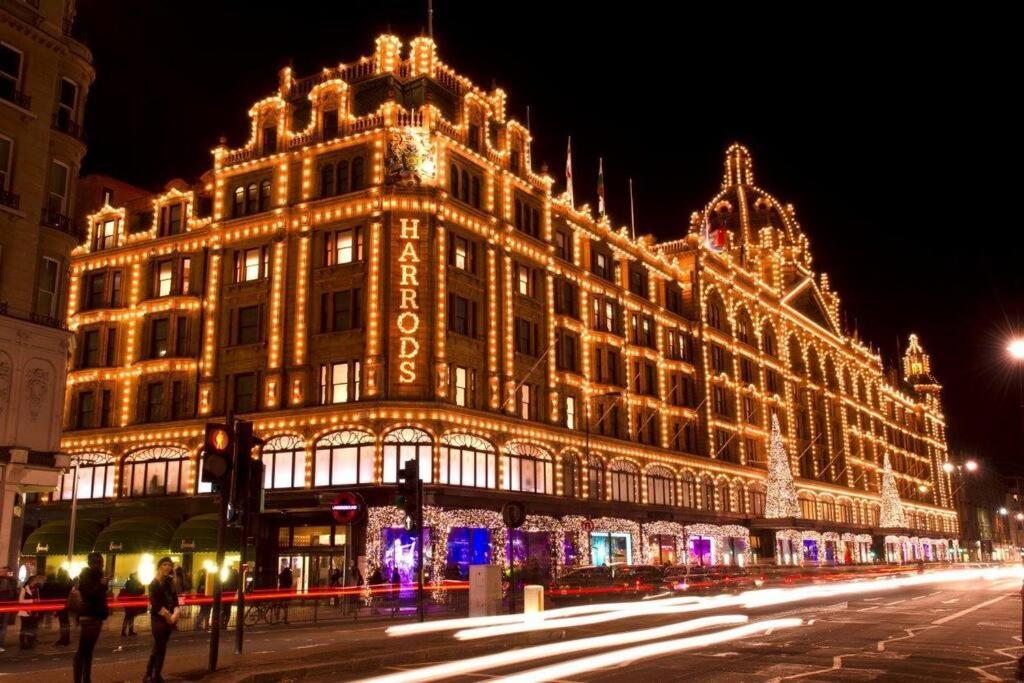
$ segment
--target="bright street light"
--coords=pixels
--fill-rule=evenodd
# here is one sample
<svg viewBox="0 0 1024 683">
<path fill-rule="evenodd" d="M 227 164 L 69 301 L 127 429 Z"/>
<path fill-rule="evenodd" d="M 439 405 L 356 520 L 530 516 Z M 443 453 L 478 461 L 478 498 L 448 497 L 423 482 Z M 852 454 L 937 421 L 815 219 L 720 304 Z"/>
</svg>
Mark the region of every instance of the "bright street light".
<svg viewBox="0 0 1024 683">
<path fill-rule="evenodd" d="M 1005 516 L 1009 513 L 1005 507 L 1000 507 L 998 511 L 1000 515 Z"/>
<path fill-rule="evenodd" d="M 1024 521 L 1024 512 L 1018 512 L 1016 515 L 1016 519 L 1019 521 Z"/>
<path fill-rule="evenodd" d="M 953 464 L 949 462 L 947 462 L 943 464 L 943 470 L 948 474 L 953 472 L 955 468 Z"/>
<path fill-rule="evenodd" d="M 1011 340 L 1007 347 L 1007 350 L 1011 356 L 1013 358 L 1017 360 L 1024 360 L 1024 338 L 1016 338 Z"/>
<path fill-rule="evenodd" d="M 978 465 L 974 460 L 969 460 L 965 462 L 965 467 L 969 472 L 973 472 L 977 470 Z"/>
</svg>

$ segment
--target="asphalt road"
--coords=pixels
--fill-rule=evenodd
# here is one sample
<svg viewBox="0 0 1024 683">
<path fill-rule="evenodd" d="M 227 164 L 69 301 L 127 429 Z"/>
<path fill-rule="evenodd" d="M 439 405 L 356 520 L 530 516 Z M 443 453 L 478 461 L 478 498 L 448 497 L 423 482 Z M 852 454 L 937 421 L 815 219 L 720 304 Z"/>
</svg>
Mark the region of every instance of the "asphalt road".
<svg viewBox="0 0 1024 683">
<path fill-rule="evenodd" d="M 642 616 L 607 623 L 460 642 L 447 632 L 396 638 L 384 634 L 385 625 L 362 622 L 280 627 L 248 633 L 244 656 L 232 655 L 233 634 L 227 633 L 221 652 L 222 671 L 206 680 L 282 680 L 337 681 L 410 671 L 440 663 L 589 637 L 612 634 L 614 640 L 626 633 L 710 615 L 745 614 L 751 619 L 799 618 L 803 625 L 685 652 L 662 653 L 632 661 L 614 654 L 612 665 L 562 678 L 566 681 L 773 681 L 777 680 L 836 681 L 848 680 L 935 681 L 1011 680 L 1020 654 L 1020 581 L 1002 580 L 994 582 L 941 583 L 749 609 L 732 606 L 694 614 Z M 106 634 L 100 642 L 93 679 L 98 681 L 141 681 L 150 642 L 146 634 L 126 642 Z M 48 646 L 27 656 L 12 650 L 0 656 L 0 676 L 6 680 L 71 681 L 71 651 L 57 653 Z M 207 643 L 203 635 L 175 634 L 169 652 L 165 678 L 197 680 L 205 666 Z M 496 678 L 590 655 L 618 652 L 633 645 L 614 642 L 606 648 L 512 664 L 443 680 L 474 681 Z"/>
</svg>

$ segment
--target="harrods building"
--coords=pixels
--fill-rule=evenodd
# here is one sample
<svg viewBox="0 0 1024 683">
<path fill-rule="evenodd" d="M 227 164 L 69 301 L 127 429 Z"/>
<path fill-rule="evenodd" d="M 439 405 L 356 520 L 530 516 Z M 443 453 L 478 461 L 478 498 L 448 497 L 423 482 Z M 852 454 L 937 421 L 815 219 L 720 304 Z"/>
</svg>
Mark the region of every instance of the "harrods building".
<svg viewBox="0 0 1024 683">
<path fill-rule="evenodd" d="M 252 454 L 266 462 L 266 512 L 250 538 L 259 582 L 273 576 L 284 560 L 295 565 L 301 586 L 324 585 L 330 568 L 358 560 L 366 575 L 382 564 L 406 573 L 416 548 L 393 501 L 397 470 L 414 458 L 425 483 L 431 577 L 464 578 L 470 562 L 536 562 L 550 575 L 576 564 L 616 562 L 822 563 L 947 559 L 959 527 L 943 465 L 948 457 L 940 387 L 930 374 L 928 355 L 912 335 L 900 371 L 886 371 L 880 356 L 843 326 L 839 297 L 812 265 L 809 243 L 794 210 L 756 185 L 749 152 L 737 144 L 726 151 L 721 191 L 682 224 L 675 242 L 638 237 L 581 207 L 532 161 L 530 130 L 508 115 L 505 92 L 480 88 L 441 62 L 431 39 L 381 35 L 371 55 L 305 76 L 281 70 L 278 90 L 250 107 L 251 133 L 242 146 L 213 149 L 213 167 L 196 184 L 174 179 L 157 195 L 99 175 L 82 179 L 77 198 L 88 240 L 72 253 L 67 321 L 77 340 L 68 375 L 62 448 L 78 462 L 76 557 L 94 549 L 106 553 L 120 581 L 150 555 L 171 552 L 193 569 L 211 559 L 216 498 L 198 477 L 203 425 L 230 414 L 252 420 L 266 445 Z M 58 562 L 67 552 L 68 512 L 74 484 L 70 469 L 55 493 L 41 495 L 28 509 L 22 560 Z M 778 415 L 802 513 L 796 518 L 765 518 L 768 447 L 772 415 Z M 886 454 L 896 475 L 906 528 L 879 530 L 880 480 Z M 366 520 L 350 527 L 334 524 L 329 503 L 343 489 L 360 491 L 370 507 Z M 498 512 L 509 499 L 524 502 L 530 516 L 524 528 L 508 533 Z"/>
</svg>

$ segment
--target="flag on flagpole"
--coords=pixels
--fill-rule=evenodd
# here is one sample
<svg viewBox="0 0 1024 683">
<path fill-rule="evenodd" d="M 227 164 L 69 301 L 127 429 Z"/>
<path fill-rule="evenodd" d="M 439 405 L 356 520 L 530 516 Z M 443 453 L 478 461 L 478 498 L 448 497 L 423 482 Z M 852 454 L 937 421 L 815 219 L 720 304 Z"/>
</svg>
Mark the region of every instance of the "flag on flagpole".
<svg viewBox="0 0 1024 683">
<path fill-rule="evenodd" d="M 633 179 L 629 177 L 630 212 L 630 216 L 631 238 L 635 240 L 636 239 L 635 220 L 635 211 L 633 189 Z"/>
<path fill-rule="evenodd" d="M 566 191 L 570 205 L 573 209 L 574 207 L 573 183 L 571 149 L 571 135 L 568 139 L 568 143 L 566 167 Z"/>
<path fill-rule="evenodd" d="M 605 204 L 605 194 L 603 170 L 603 158 L 599 158 L 599 171 L 597 184 L 598 202 L 599 215 L 603 217 L 606 213 Z"/>
</svg>

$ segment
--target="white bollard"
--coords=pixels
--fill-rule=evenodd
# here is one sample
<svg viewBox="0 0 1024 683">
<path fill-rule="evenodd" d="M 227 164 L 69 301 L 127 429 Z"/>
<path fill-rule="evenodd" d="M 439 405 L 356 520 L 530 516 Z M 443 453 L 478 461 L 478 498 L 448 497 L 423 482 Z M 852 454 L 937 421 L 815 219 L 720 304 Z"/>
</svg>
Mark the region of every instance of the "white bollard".
<svg viewBox="0 0 1024 683">
<path fill-rule="evenodd" d="M 541 585 L 525 585 L 523 590 L 524 612 L 524 619 L 528 621 L 543 620 L 544 600 L 544 587 Z"/>
</svg>

